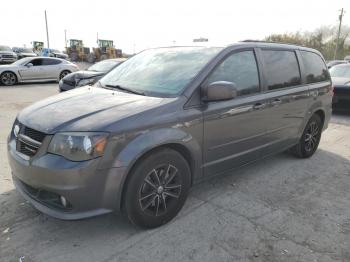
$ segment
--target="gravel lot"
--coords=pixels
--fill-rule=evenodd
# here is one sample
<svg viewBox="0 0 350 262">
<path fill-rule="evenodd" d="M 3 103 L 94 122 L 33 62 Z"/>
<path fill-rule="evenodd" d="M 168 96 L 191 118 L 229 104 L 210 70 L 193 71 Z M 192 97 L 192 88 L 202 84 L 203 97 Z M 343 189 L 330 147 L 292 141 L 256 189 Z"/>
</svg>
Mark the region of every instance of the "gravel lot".
<svg viewBox="0 0 350 262">
<path fill-rule="evenodd" d="M 6 154 L 6 139 L 16 115 L 21 109 L 38 100 L 57 93 L 57 83 L 48 84 L 28 84 L 10 88 L 0 87 L 0 261 L 18 261 L 20 257 L 24 257 L 23 261 L 161 261 L 262 261 L 270 262 L 291 261 L 350 261 L 350 115 L 334 115 L 329 128 L 323 135 L 319 150 L 311 159 L 305 160 L 296 159 L 285 153 L 274 156 L 238 170 L 227 176 L 213 179 L 194 187 L 183 210 L 172 222 L 158 229 L 143 231 L 131 225 L 119 214 L 110 214 L 94 218 L 77 221 L 61 221 L 39 213 L 14 190 Z"/>
</svg>

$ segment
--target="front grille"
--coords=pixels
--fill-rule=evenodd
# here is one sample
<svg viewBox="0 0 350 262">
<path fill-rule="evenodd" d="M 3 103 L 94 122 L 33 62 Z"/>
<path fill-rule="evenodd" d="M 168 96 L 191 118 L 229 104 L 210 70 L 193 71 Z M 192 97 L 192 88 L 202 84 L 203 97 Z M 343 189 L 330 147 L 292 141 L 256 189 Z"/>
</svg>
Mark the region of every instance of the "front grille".
<svg viewBox="0 0 350 262">
<path fill-rule="evenodd" d="M 34 140 L 39 141 L 37 142 L 42 142 L 44 139 L 46 135 L 45 133 L 41 132 L 25 126 L 23 126 L 23 134 L 29 137 Z"/>
<path fill-rule="evenodd" d="M 12 55 L 2 55 L 3 58 L 8 58 L 12 59 L 15 57 Z"/>
<path fill-rule="evenodd" d="M 35 130 L 24 125 L 17 121 L 14 126 L 17 125 L 19 126 L 20 130 L 17 135 L 16 140 L 16 147 L 17 151 L 27 156 L 31 157 L 35 155 L 40 148 L 43 141 L 46 135 L 45 133 Z"/>
</svg>

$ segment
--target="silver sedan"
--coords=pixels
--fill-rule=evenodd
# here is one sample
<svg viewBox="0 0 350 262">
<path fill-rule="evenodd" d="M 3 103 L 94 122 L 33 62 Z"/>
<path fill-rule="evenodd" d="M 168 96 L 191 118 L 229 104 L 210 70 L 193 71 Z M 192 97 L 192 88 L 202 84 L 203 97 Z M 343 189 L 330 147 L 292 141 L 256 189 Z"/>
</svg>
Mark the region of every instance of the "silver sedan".
<svg viewBox="0 0 350 262">
<path fill-rule="evenodd" d="M 9 65 L 0 65 L 0 84 L 9 86 L 21 82 L 35 82 L 54 81 L 58 81 L 68 74 L 79 70 L 79 68 L 74 64 L 68 61 L 61 59 L 57 58 L 43 57 L 39 57 L 31 58 L 27 57 L 19 60 Z"/>
</svg>

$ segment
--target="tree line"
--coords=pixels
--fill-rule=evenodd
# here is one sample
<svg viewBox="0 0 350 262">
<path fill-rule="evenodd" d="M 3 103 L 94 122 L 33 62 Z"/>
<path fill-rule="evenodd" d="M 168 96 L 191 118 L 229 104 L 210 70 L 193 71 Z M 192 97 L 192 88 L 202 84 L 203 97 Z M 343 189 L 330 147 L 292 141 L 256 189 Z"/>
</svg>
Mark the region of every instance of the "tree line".
<svg viewBox="0 0 350 262">
<path fill-rule="evenodd" d="M 278 34 L 273 34 L 268 36 L 263 40 L 274 42 L 287 43 L 300 45 L 316 49 L 322 53 L 326 60 L 333 60 L 335 52 L 337 37 L 337 32 L 338 28 L 335 26 L 323 26 L 311 32 L 300 32 L 300 31 L 288 33 Z M 339 40 L 338 46 L 338 50 L 335 59 L 344 59 L 344 57 L 350 55 L 350 27 L 345 25 L 342 28 Z"/>
</svg>

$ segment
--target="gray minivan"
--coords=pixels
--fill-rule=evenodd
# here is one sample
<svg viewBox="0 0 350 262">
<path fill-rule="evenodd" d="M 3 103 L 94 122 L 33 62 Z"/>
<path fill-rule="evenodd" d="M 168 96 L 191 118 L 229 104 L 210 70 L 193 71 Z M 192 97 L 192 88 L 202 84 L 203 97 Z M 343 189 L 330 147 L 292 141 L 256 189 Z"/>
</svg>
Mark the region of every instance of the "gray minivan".
<svg viewBox="0 0 350 262">
<path fill-rule="evenodd" d="M 331 112 L 333 90 L 328 70 L 321 54 L 313 49 L 291 45 L 259 42 L 241 42 L 227 47 L 177 47 L 152 49 L 141 52 L 114 69 L 93 86 L 84 87 L 63 93 L 38 102 L 26 108 L 18 114 L 8 139 L 8 156 L 13 175 L 13 180 L 19 192 L 40 211 L 61 219 L 78 219 L 102 214 L 117 210 L 124 212 L 132 223 L 145 227 L 157 227 L 171 220 L 183 206 L 191 186 L 199 181 L 282 151 L 289 150 L 302 159 L 313 155 L 318 146 L 322 131 L 327 128 Z"/>
</svg>

